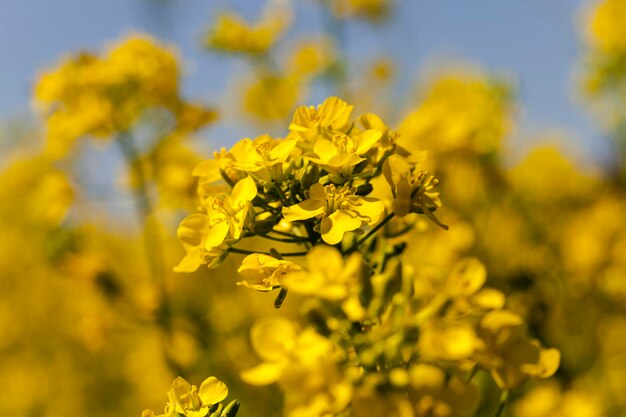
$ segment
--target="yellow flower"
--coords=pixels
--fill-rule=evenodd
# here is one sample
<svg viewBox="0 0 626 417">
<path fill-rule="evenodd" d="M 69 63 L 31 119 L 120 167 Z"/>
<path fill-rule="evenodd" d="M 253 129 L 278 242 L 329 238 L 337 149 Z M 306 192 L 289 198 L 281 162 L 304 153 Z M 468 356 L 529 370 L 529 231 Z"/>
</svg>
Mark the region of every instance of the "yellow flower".
<svg viewBox="0 0 626 417">
<path fill-rule="evenodd" d="M 216 197 L 213 203 L 213 208 L 212 213 L 214 216 L 213 224 L 210 225 L 209 236 L 207 240 L 207 246 L 215 247 L 221 244 L 229 234 L 231 238 L 236 240 L 240 238 L 251 207 L 251 200 L 257 195 L 257 189 L 254 180 L 250 177 L 246 177 L 234 186 L 230 195 Z"/>
<path fill-rule="evenodd" d="M 324 186 L 316 182 L 308 192 L 308 199 L 298 204 L 283 208 L 282 212 L 286 221 L 290 222 L 309 219 L 315 217 L 321 220 L 318 228 L 323 240 L 327 243 L 333 245 L 341 242 L 345 233 L 359 229 L 363 226 L 377 224 L 384 213 L 384 204 L 376 198 L 358 196 L 354 195 L 354 189 L 346 186 L 337 188 L 333 185 Z"/>
<path fill-rule="evenodd" d="M 370 129 L 356 134 L 348 135 L 341 133 L 335 133 L 330 140 L 320 136 L 316 141 L 313 148 L 313 153 L 304 156 L 329 172 L 331 181 L 338 183 L 345 182 L 352 174 L 354 166 L 366 159 L 360 156 L 366 154 L 378 141 L 383 134 L 379 131 L 374 129 Z"/>
<path fill-rule="evenodd" d="M 233 164 L 233 168 L 250 174 L 260 179 L 267 181 L 280 181 L 283 176 L 283 165 L 298 143 L 296 139 L 273 139 L 268 135 L 262 135 L 253 140 L 247 139 L 240 140 L 240 152 L 233 153 L 235 160 Z"/>
<path fill-rule="evenodd" d="M 447 377 L 442 368 L 428 364 L 417 364 L 409 369 L 413 396 L 416 400 L 415 409 L 415 417 L 438 416 L 458 417 L 472 415 L 478 404 L 478 391 L 473 385 L 456 377 Z"/>
<path fill-rule="evenodd" d="M 509 86 L 498 80 L 493 80 L 481 73 L 470 69 L 439 76 L 426 88 L 425 97 L 418 108 L 406 117 L 400 126 L 401 141 L 409 149 L 427 149 L 435 155 L 457 150 L 467 150 L 474 153 L 485 154 L 499 150 L 502 141 L 512 124 L 510 113 L 511 108 Z"/>
<path fill-rule="evenodd" d="M 424 213 L 431 221 L 447 230 L 447 227 L 436 218 L 432 212 L 436 209 L 441 206 L 439 193 L 434 190 L 438 183 L 436 179 L 426 171 L 418 170 L 417 165 L 411 162 L 406 158 L 399 155 L 392 155 L 384 161 L 383 172 L 386 179 L 392 190 L 393 198 L 393 209 L 395 214 L 402 217 L 410 213 Z"/>
<path fill-rule="evenodd" d="M 178 414 L 188 417 L 205 417 L 208 413 L 211 406 L 220 402 L 226 398 L 228 394 L 228 389 L 223 382 L 214 377 L 210 377 L 203 381 L 199 389 L 194 385 L 192 385 L 182 377 L 178 377 L 174 381 L 168 396 L 175 401 L 169 404 Z"/>
<path fill-rule="evenodd" d="M 351 384 L 343 379 L 344 375 L 337 369 L 336 363 L 342 359 L 332 342 L 309 328 L 301 331 L 291 322 L 283 318 L 275 317 L 261 320 L 254 325 L 251 332 L 251 338 L 254 349 L 264 362 L 241 373 L 242 380 L 253 385 L 266 385 L 278 382 L 285 393 L 285 414 L 290 417 L 334 415 L 345 409 L 351 398 L 352 389 Z"/>
<path fill-rule="evenodd" d="M 336 54 L 334 45 L 330 39 L 326 38 L 308 40 L 301 42 L 296 50 L 290 57 L 288 64 L 288 72 L 296 76 L 306 78 L 314 76 L 326 70 L 332 65 L 336 58 Z"/>
<path fill-rule="evenodd" d="M 296 77 L 292 76 L 284 76 L 269 74 L 258 76 L 245 90 L 243 108 L 250 114 L 261 121 L 273 121 L 277 120 L 282 121 L 288 118 L 291 112 L 297 103 L 301 95 L 302 85 Z"/>
<path fill-rule="evenodd" d="M 276 287 L 282 286 L 284 278 L 290 274 L 301 270 L 300 266 L 290 261 L 281 260 L 265 254 L 252 254 L 244 258 L 238 272 L 245 277 L 245 280 L 236 284 L 261 291 L 269 291 Z"/>
<path fill-rule="evenodd" d="M 291 274 L 285 278 L 284 282 L 286 287 L 291 291 L 306 295 L 311 295 L 330 300 L 344 300 L 358 288 L 361 269 L 361 260 L 359 254 L 354 254 L 344 261 L 338 250 L 326 245 L 319 245 L 310 250 L 306 257 L 307 263 L 306 271 Z"/>
<path fill-rule="evenodd" d="M 624 1 L 618 0 L 603 0 L 593 9 L 588 22 L 588 30 L 591 42 L 605 53 L 622 53 L 626 52 L 626 30 L 624 23 L 626 16 L 626 5 Z"/>
<path fill-rule="evenodd" d="M 227 254 L 227 246 L 223 245 L 207 248 L 206 242 L 208 238 L 210 219 L 208 215 L 196 213 L 186 217 L 180 224 L 177 231 L 178 238 L 186 251 L 186 255 L 174 269 L 175 272 L 193 272 L 197 270 L 200 265 L 205 264 L 211 269 L 219 266 Z"/>
<path fill-rule="evenodd" d="M 54 156 L 63 156 L 77 138 L 86 135 L 107 139 L 116 133 L 129 130 L 143 111 L 150 107 L 163 107 L 175 113 L 181 106 L 181 101 L 178 95 L 179 68 L 175 54 L 146 35 L 133 35 L 112 47 L 107 53 L 100 56 L 84 53 L 80 53 L 62 62 L 59 67 L 42 75 L 35 88 L 35 97 L 42 106 L 47 118 L 50 150 Z"/>
<path fill-rule="evenodd" d="M 339 17 L 344 18 L 351 16 L 364 18 L 372 20 L 379 20 L 387 16 L 391 4 L 391 0 L 348 0 L 344 1 L 334 1 L 328 2 L 334 14 L 335 14 Z"/>
<path fill-rule="evenodd" d="M 350 126 L 350 117 L 353 107 L 340 99 L 336 97 L 329 97 L 320 105 L 316 108 L 312 106 L 301 106 L 295 111 L 292 122 L 289 127 L 290 130 L 297 133 L 304 138 L 306 142 L 314 143 L 318 136 L 323 136 L 331 140 L 335 133 L 347 133 Z"/>
<path fill-rule="evenodd" d="M 472 356 L 476 361 L 490 371 L 495 382 L 503 389 L 509 389 L 518 387 L 530 377 L 541 378 L 546 378 L 554 374 L 558 368 L 560 360 L 560 352 L 556 349 L 542 349 L 538 342 L 527 337 L 523 318 L 510 310 L 497 310 L 489 313 L 482 318 L 478 331 L 479 338 L 483 341 L 483 346 Z"/>
<path fill-rule="evenodd" d="M 234 13 L 224 13 L 219 16 L 214 28 L 207 35 L 205 40 L 206 46 L 219 50 L 242 53 L 257 54 L 267 51 L 277 40 L 288 24 L 288 19 L 286 15 L 276 13 L 273 18 L 265 20 L 255 26 L 251 26 L 240 16 Z"/>
</svg>

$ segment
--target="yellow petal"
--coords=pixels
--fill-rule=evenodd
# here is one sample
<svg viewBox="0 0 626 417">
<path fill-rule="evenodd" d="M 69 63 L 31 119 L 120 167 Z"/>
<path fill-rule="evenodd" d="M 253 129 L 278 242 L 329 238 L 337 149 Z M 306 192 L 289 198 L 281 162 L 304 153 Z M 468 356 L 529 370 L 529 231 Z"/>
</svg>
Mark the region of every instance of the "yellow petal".
<svg viewBox="0 0 626 417">
<path fill-rule="evenodd" d="M 250 369 L 243 371 L 240 375 L 243 381 L 249 384 L 260 386 L 272 384 L 277 381 L 281 377 L 284 366 L 278 363 L 263 363 Z"/>
<path fill-rule="evenodd" d="M 322 161 L 327 161 L 333 156 L 337 155 L 338 153 L 337 149 L 333 143 L 333 142 L 325 138 L 321 137 L 316 140 L 313 150 L 314 154 Z"/>
<path fill-rule="evenodd" d="M 322 220 L 321 227 L 321 234 L 324 241 L 329 244 L 333 245 L 338 243 L 342 240 L 345 233 L 357 229 L 361 226 L 361 219 L 355 216 L 351 216 L 345 210 L 338 210 Z"/>
<path fill-rule="evenodd" d="M 459 261 L 454 264 L 448 278 L 448 285 L 449 291 L 452 296 L 469 296 L 477 292 L 484 284 L 486 280 L 486 268 L 477 258 L 466 258 Z"/>
<path fill-rule="evenodd" d="M 354 203 L 352 209 L 358 213 L 361 218 L 361 220 L 370 225 L 378 223 L 384 214 L 384 204 L 379 199 L 371 197 L 358 197 L 354 199 Z"/>
<path fill-rule="evenodd" d="M 363 154 L 370 150 L 375 143 L 380 140 L 382 136 L 382 132 L 372 129 L 362 131 L 356 139 L 358 145 L 355 153 L 359 155 Z"/>
<path fill-rule="evenodd" d="M 193 176 L 203 177 L 207 178 L 208 182 L 218 181 L 221 177 L 220 168 L 220 161 L 213 159 L 201 162 L 196 166 L 192 172 Z"/>
<path fill-rule="evenodd" d="M 299 204 L 287 207 L 283 207 L 282 212 L 283 216 L 286 221 L 291 222 L 299 220 L 305 220 L 318 215 L 324 213 L 325 207 L 325 202 L 321 200 L 317 199 L 310 199 L 306 200 Z"/>
<path fill-rule="evenodd" d="M 203 381 L 201 385 L 198 393 L 201 400 L 203 404 L 214 404 L 218 403 L 226 398 L 228 394 L 228 388 L 223 382 L 212 376 Z"/>
<path fill-rule="evenodd" d="M 252 200 L 256 196 L 257 192 L 256 184 L 252 178 L 249 176 L 237 182 L 233 188 L 231 194 L 231 200 L 234 206 L 238 206 L 239 203 L 248 202 Z"/>
<path fill-rule="evenodd" d="M 222 244 L 227 236 L 229 229 L 229 223 L 225 220 L 217 223 L 210 227 L 207 232 L 207 236 L 205 244 L 205 249 L 210 251 L 212 249 Z"/>
<path fill-rule="evenodd" d="M 203 235 L 203 231 L 206 226 L 209 218 L 203 214 L 197 213 L 188 216 L 182 220 L 177 230 L 177 234 L 178 238 L 185 247 L 197 247 L 201 246 Z"/>
<path fill-rule="evenodd" d="M 204 252 L 204 248 L 199 247 L 189 251 L 186 255 L 174 269 L 174 272 L 183 273 L 188 273 L 195 272 L 198 268 L 198 267 L 204 263 L 204 257 L 203 259 Z"/>
<path fill-rule="evenodd" d="M 297 144 L 297 139 L 291 139 L 289 140 L 285 140 L 280 143 L 270 151 L 271 159 L 281 161 L 287 160 L 286 159 Z"/>
</svg>

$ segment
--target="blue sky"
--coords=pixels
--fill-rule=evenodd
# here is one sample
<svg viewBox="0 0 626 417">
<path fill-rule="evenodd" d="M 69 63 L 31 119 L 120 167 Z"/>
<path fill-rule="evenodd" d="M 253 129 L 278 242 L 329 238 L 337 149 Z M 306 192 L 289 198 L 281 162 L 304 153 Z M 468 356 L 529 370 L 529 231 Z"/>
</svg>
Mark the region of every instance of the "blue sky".
<svg viewBox="0 0 626 417">
<path fill-rule="evenodd" d="M 527 139 L 547 130 L 559 129 L 568 132 L 567 138 L 589 159 L 597 159 L 607 152 L 600 131 L 577 100 L 574 77 L 582 53 L 576 23 L 584 0 L 396 0 L 397 11 L 388 23 L 378 26 L 352 22 L 347 29 L 348 52 L 355 60 L 375 52 L 394 56 L 401 65 L 400 78 L 409 86 L 424 69 L 439 61 L 467 61 L 475 63 L 490 71 L 512 78 L 518 86 L 520 128 L 514 143 L 523 145 Z M 177 45 L 185 61 L 185 89 L 188 95 L 214 102 L 220 99 L 230 74 L 241 66 L 235 60 L 205 53 L 199 46 L 199 39 L 204 28 L 218 10 L 232 8 L 253 19 L 265 2 L 258 0 L 3 0 L 0 15 L 0 50 L 3 58 L 0 64 L 0 119 L 29 114 L 29 98 L 33 80 L 40 69 L 51 66 L 64 54 L 83 48 L 99 48 L 133 30 L 147 31 Z M 312 0 L 292 0 L 297 6 L 297 25 L 294 35 L 319 32 L 322 19 Z M 227 131 L 213 132 L 214 141 L 231 143 L 239 138 L 221 138 Z"/>
</svg>

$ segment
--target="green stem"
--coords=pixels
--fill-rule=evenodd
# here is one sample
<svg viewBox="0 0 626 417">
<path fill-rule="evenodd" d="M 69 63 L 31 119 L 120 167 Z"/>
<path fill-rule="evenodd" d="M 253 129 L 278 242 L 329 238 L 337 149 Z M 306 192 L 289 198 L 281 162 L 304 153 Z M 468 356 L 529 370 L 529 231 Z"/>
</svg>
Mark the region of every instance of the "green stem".
<svg viewBox="0 0 626 417">
<path fill-rule="evenodd" d="M 508 398 L 509 394 L 509 390 L 504 390 L 501 395 L 499 404 L 495 414 L 494 417 L 500 417 L 506 405 Z"/>
<path fill-rule="evenodd" d="M 272 255 L 268 252 L 264 252 L 252 251 L 242 249 L 234 248 L 228 248 L 228 252 L 239 254 L 247 255 L 256 254 L 262 254 L 271 256 Z M 301 252 L 297 252 L 279 253 L 284 257 L 288 257 L 305 256 L 308 252 L 309 251 L 305 251 Z"/>
<path fill-rule="evenodd" d="M 356 242 L 347 252 L 347 254 L 354 252 L 358 247 L 366 241 L 383 227 L 396 215 L 393 212 L 388 215 L 377 225 L 372 229 L 363 237 Z"/>
<path fill-rule="evenodd" d="M 282 238 L 271 236 L 267 234 L 265 235 L 257 235 L 260 237 L 270 240 L 286 243 L 304 243 L 308 242 L 308 240 L 304 238 Z"/>
<path fill-rule="evenodd" d="M 143 234 L 144 244 L 151 274 L 153 281 L 162 281 L 164 267 L 162 263 L 163 255 L 163 249 L 157 225 L 152 217 L 153 209 L 148 190 L 148 182 L 139 158 L 139 152 L 136 147 L 132 136 L 127 132 L 122 132 L 117 137 L 117 142 L 120 147 L 125 160 L 131 170 L 137 165 L 135 171 L 137 183 L 135 190 L 135 202 L 138 216 L 143 229 Z"/>
</svg>

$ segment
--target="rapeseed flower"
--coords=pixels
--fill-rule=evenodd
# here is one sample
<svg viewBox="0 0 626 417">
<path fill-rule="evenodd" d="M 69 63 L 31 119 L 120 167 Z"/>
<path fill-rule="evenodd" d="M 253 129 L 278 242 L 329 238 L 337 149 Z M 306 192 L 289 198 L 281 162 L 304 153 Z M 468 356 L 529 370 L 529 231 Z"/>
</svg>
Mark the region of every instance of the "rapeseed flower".
<svg viewBox="0 0 626 417">
<path fill-rule="evenodd" d="M 323 240 L 327 243 L 333 245 L 339 243 L 347 232 L 359 230 L 365 225 L 373 225 L 379 222 L 384 213 L 384 204 L 376 198 L 358 196 L 354 194 L 355 190 L 348 186 L 338 187 L 332 185 L 324 186 L 318 183 L 312 186 L 308 192 L 308 199 L 298 204 L 283 208 L 282 212 L 286 221 L 291 222 L 310 219 L 314 217 L 321 220 L 317 227 Z"/>
</svg>

